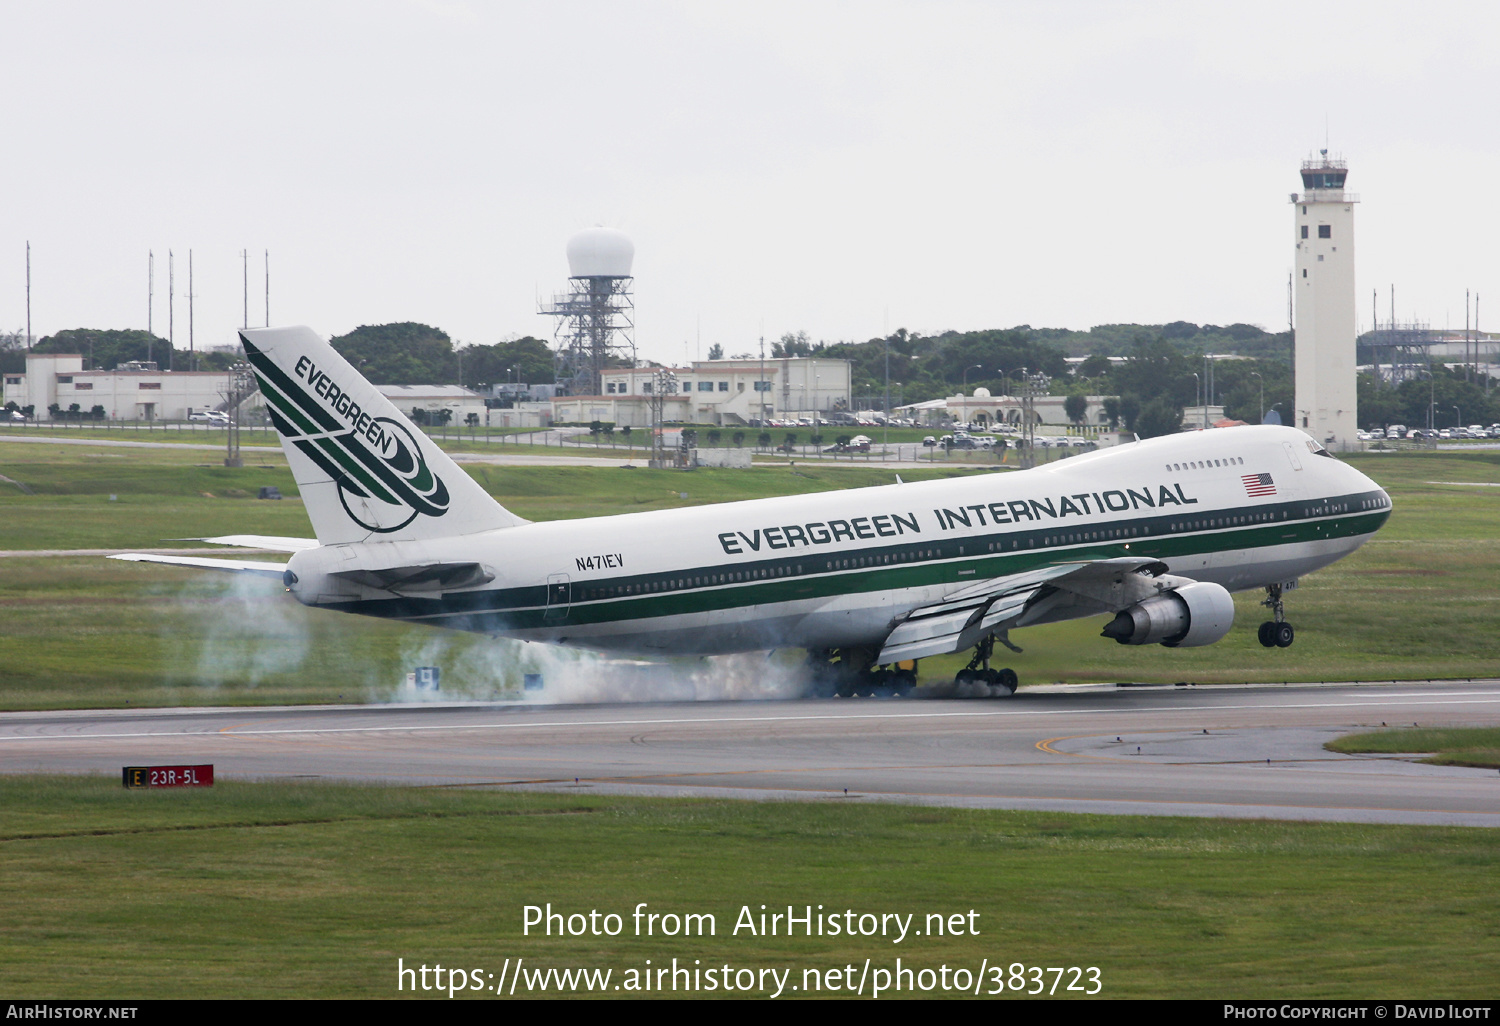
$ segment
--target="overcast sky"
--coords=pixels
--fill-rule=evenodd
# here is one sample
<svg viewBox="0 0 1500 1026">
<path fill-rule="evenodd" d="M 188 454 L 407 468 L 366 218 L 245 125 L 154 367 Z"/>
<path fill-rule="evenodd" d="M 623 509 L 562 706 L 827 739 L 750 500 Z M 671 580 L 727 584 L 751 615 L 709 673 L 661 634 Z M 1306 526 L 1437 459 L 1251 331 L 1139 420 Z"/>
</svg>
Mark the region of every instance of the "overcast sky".
<svg viewBox="0 0 1500 1026">
<path fill-rule="evenodd" d="M 618 227 L 633 238 L 641 355 L 674 362 L 720 341 L 733 353 L 792 329 L 827 340 L 868 338 L 899 327 L 920 331 L 1176 320 L 1284 327 L 1298 165 L 1327 139 L 1352 169 L 1361 322 L 1377 289 L 1383 319 L 1394 282 L 1398 317 L 1462 326 L 1465 287 L 1485 294 L 1484 323 L 1500 328 L 1497 177 L 1500 9 L 1488 4 L 1170 3 L 468 3 L 464 2 L 0 3 L 4 99 L 0 111 L 0 328 L 24 326 L 25 241 L 32 242 L 33 334 L 73 327 L 146 327 L 148 249 L 156 253 L 155 331 L 167 334 L 167 250 L 176 253 L 176 342 L 187 344 L 187 251 L 193 250 L 197 345 L 230 343 L 242 317 L 241 249 L 250 250 L 250 323 L 264 322 L 262 251 L 271 251 L 271 319 L 337 335 L 361 324 L 416 319 L 473 344 L 551 331 L 535 300 L 567 285 L 566 238 L 593 223 Z"/>
</svg>

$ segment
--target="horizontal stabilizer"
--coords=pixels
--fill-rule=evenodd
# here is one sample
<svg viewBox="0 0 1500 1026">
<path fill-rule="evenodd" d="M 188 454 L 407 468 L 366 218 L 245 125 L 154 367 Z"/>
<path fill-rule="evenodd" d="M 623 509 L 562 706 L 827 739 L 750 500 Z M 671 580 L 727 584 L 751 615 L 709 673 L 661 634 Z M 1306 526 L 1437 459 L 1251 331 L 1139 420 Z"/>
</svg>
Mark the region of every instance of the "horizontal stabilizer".
<svg viewBox="0 0 1500 1026">
<path fill-rule="evenodd" d="M 251 560 L 235 560 L 214 558 L 161 555 L 146 553 L 126 553 L 113 555 L 107 558 L 136 562 L 143 562 L 233 572 L 258 574 L 281 580 L 286 569 L 286 564 Z"/>
<path fill-rule="evenodd" d="M 368 587 L 391 591 L 434 591 L 453 590 L 485 584 L 494 579 L 494 575 L 476 562 L 457 562 L 453 563 L 437 563 L 381 569 L 356 569 L 336 572 L 330 575 Z"/>
<path fill-rule="evenodd" d="M 193 539 L 202 542 L 226 546 L 255 548 L 273 551 L 295 552 L 318 547 L 319 543 L 316 539 L 275 536 L 245 535 L 229 535 L 223 536 Z"/>
</svg>

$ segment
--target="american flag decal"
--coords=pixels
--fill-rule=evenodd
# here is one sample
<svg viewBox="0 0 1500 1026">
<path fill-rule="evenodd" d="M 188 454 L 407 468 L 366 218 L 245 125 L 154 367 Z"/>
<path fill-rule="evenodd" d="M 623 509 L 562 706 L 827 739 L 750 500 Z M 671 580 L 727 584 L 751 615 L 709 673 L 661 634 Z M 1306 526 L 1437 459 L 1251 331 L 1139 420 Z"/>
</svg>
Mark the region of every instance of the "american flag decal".
<svg viewBox="0 0 1500 1026">
<path fill-rule="evenodd" d="M 1276 494 L 1276 488 L 1269 473 L 1242 475 L 1242 481 L 1249 496 L 1256 497 Z"/>
</svg>

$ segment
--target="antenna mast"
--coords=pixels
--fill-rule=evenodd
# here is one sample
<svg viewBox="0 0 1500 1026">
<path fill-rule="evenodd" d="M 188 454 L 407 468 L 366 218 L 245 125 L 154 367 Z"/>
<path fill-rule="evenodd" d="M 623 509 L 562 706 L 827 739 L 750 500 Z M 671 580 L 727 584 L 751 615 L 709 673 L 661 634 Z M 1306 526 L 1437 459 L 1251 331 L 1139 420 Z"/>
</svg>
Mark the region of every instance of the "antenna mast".
<svg viewBox="0 0 1500 1026">
<path fill-rule="evenodd" d="M 194 303 L 195 295 L 193 283 L 193 252 L 190 247 L 189 254 L 189 289 L 187 296 L 189 303 L 189 336 L 190 350 L 189 371 L 196 370 L 196 353 L 194 339 Z"/>
</svg>

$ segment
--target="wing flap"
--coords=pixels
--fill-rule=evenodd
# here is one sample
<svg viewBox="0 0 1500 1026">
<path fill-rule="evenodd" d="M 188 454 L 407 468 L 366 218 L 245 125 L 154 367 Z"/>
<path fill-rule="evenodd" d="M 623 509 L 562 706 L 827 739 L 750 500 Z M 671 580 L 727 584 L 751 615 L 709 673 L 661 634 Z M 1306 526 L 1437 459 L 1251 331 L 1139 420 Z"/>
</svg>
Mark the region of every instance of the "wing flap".
<svg viewBox="0 0 1500 1026">
<path fill-rule="evenodd" d="M 987 634 L 1013 624 L 1043 589 L 1072 591 L 1074 586 L 1090 598 L 1104 588 L 1116 585 L 1128 574 L 1155 574 L 1166 570 L 1166 565 L 1151 559 L 1127 557 L 1097 561 L 1061 563 L 1035 570 L 976 582 L 949 595 L 942 601 L 912 610 L 888 635 L 877 661 L 882 664 L 958 652 L 975 644 Z"/>
</svg>

